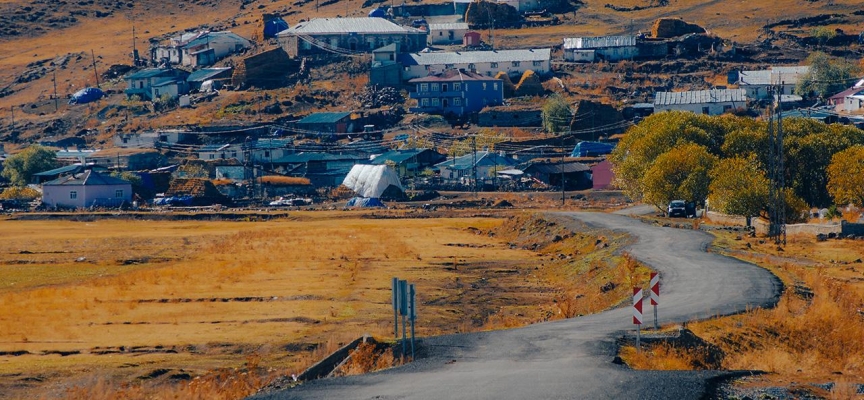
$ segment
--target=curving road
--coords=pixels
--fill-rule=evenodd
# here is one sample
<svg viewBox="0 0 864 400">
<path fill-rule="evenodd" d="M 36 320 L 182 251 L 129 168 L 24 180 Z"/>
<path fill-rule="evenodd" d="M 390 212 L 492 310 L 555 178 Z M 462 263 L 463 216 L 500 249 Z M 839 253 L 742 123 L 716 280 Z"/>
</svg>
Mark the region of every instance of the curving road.
<svg viewBox="0 0 864 400">
<path fill-rule="evenodd" d="M 707 381 L 723 372 L 685 372 L 636 371 L 611 363 L 616 352 L 615 339 L 632 330 L 630 306 L 593 315 L 541 324 L 510 330 L 425 338 L 421 344 L 428 352 L 427 356 L 403 367 L 365 375 L 313 381 L 285 391 L 253 397 L 257 399 L 672 399 L 699 399 L 705 397 Z M 576 219 L 595 227 L 625 231 L 637 240 L 627 250 L 640 261 L 661 273 L 662 290 L 659 310 L 660 324 L 685 321 L 735 313 L 754 306 L 770 307 L 777 303 L 782 287 L 778 279 L 767 271 L 750 264 L 705 251 L 713 238 L 705 232 L 658 227 L 640 222 L 624 215 L 595 213 L 558 213 L 557 217 L 563 221 Z"/>
</svg>

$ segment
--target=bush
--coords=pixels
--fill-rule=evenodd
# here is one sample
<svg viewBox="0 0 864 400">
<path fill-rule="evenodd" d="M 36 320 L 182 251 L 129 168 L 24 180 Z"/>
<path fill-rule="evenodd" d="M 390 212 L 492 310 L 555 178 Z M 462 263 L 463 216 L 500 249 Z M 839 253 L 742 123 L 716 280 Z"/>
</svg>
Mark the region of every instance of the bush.
<svg viewBox="0 0 864 400">
<path fill-rule="evenodd" d="M 31 201 L 41 197 L 41 193 L 34 189 L 27 187 L 10 187 L 0 192 L 0 199 L 7 200 L 14 200 Z"/>
</svg>

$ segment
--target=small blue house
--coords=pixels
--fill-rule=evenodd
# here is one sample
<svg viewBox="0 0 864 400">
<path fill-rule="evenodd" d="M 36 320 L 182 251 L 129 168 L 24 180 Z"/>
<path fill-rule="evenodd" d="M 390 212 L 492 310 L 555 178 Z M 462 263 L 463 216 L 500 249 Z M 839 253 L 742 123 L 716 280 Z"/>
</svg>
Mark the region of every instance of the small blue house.
<svg viewBox="0 0 864 400">
<path fill-rule="evenodd" d="M 485 107 L 503 104 L 503 84 L 501 80 L 460 69 L 449 69 L 440 73 L 421 78 L 412 79 L 408 82 L 416 85 L 414 92 L 410 93 L 410 97 L 419 101 L 417 106 L 409 110 L 416 113 L 425 113 L 456 116 L 477 113 Z"/>
</svg>

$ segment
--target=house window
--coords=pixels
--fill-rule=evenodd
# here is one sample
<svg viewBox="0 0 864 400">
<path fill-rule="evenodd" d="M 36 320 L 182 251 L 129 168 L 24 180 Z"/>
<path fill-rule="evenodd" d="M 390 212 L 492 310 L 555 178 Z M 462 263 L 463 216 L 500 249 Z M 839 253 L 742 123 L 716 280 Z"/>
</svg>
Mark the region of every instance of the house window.
<svg viewBox="0 0 864 400">
<path fill-rule="evenodd" d="M 453 105 L 456 106 L 462 106 L 461 101 L 463 99 L 456 97 L 454 98 L 453 99 Z"/>
<path fill-rule="evenodd" d="M 237 158 L 237 153 L 236 151 L 232 151 L 231 155 L 232 155 L 233 158 Z"/>
<path fill-rule="evenodd" d="M 498 86 L 497 82 L 494 82 L 493 84 L 493 88 L 494 90 L 498 90 Z"/>
<path fill-rule="evenodd" d="M 421 101 L 421 106 L 424 107 L 428 107 L 429 105 L 429 99 L 427 98 L 422 98 Z"/>
<path fill-rule="evenodd" d="M 70 199 L 74 200 L 77 199 L 77 191 L 69 191 Z"/>
<path fill-rule="evenodd" d="M 443 85 L 442 83 L 442 92 L 447 92 L 448 90 L 448 84 L 444 83 Z"/>
<path fill-rule="evenodd" d="M 513 61 L 512 64 L 513 67 L 519 67 L 520 65 L 520 61 Z"/>
<path fill-rule="evenodd" d="M 440 91 L 440 87 L 438 83 L 432 83 L 431 86 L 431 91 L 436 92 Z"/>
<path fill-rule="evenodd" d="M 732 106 L 730 105 L 724 105 L 723 109 L 725 113 L 726 112 L 729 112 L 732 108 Z"/>
<path fill-rule="evenodd" d="M 440 99 L 438 98 L 432 98 L 432 106 L 435 107 L 439 106 L 440 104 Z"/>
<path fill-rule="evenodd" d="M 474 70 L 476 69 L 475 64 L 471 63 L 468 64 L 468 69 L 473 71 Z"/>
<path fill-rule="evenodd" d="M 482 90 L 484 90 L 484 92 L 487 88 L 487 84 L 488 83 L 484 82 L 482 84 Z"/>
<path fill-rule="evenodd" d="M 264 157 L 270 157 L 270 153 L 269 151 L 265 151 L 264 153 Z"/>
<path fill-rule="evenodd" d="M 496 62 L 492 62 L 491 64 L 490 62 L 490 67 L 493 68 L 498 68 L 498 63 Z"/>
<path fill-rule="evenodd" d="M 542 65 L 542 61 L 538 61 L 540 60 L 536 61 L 533 61 L 533 66 L 540 66 Z"/>
<path fill-rule="evenodd" d="M 428 90 L 428 84 L 426 83 L 421 83 L 419 86 L 419 87 L 418 91 L 423 92 L 427 92 Z"/>
<path fill-rule="evenodd" d="M 123 198 L 124 196 L 124 192 L 122 189 L 118 189 L 116 190 L 115 191 L 115 198 Z"/>
<path fill-rule="evenodd" d="M 709 114 L 709 107 L 702 107 L 702 113 L 705 114 Z"/>
<path fill-rule="evenodd" d="M 445 69 L 450 69 L 454 68 L 454 65 L 452 64 L 445 64 Z"/>
<path fill-rule="evenodd" d="M 461 89 L 461 82 L 455 82 L 457 83 L 453 83 L 453 90 L 456 91 L 460 91 Z"/>
<path fill-rule="evenodd" d="M 410 67 L 406 66 L 402 69 L 404 69 L 404 71 L 410 71 Z"/>
<path fill-rule="evenodd" d="M 209 159 L 215 159 L 215 154 L 209 154 Z"/>
</svg>

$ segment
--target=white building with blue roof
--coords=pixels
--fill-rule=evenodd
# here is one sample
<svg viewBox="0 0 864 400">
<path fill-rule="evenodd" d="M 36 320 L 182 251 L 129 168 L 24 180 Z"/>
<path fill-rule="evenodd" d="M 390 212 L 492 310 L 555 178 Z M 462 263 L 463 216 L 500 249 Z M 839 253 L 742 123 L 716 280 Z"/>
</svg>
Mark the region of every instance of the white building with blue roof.
<svg viewBox="0 0 864 400">
<path fill-rule="evenodd" d="M 541 76 L 551 74 L 551 49 L 547 48 L 539 49 L 497 50 L 485 51 L 445 52 L 424 52 L 400 54 L 397 61 L 403 66 L 402 79 L 407 80 L 437 74 L 449 69 L 462 69 L 491 77 L 502 71 L 513 77 L 522 75 L 525 71 L 530 70 Z"/>
</svg>

